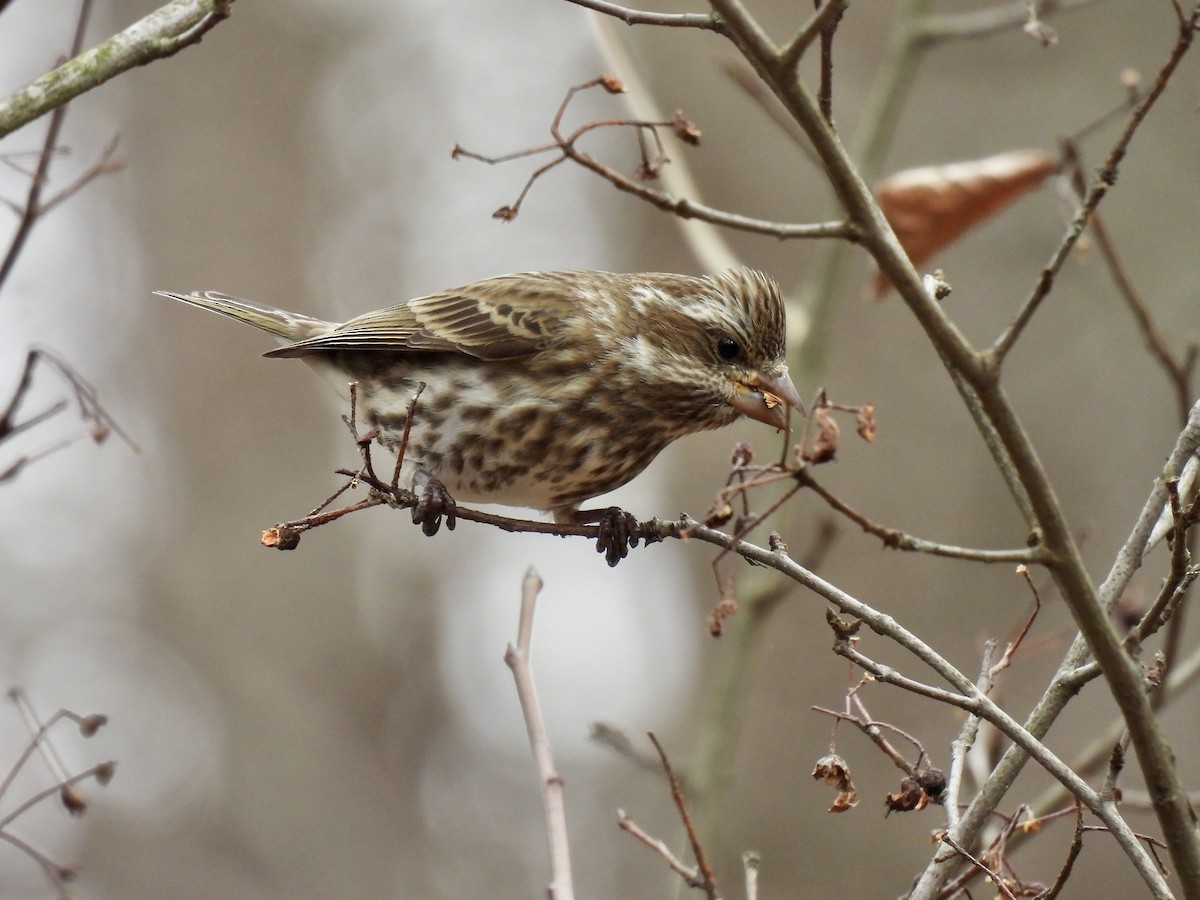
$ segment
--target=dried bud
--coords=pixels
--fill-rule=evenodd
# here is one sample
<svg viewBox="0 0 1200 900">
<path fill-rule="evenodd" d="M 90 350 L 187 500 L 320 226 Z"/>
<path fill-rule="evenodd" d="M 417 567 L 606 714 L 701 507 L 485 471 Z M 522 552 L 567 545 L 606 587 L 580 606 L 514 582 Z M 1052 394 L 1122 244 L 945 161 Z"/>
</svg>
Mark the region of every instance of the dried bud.
<svg viewBox="0 0 1200 900">
<path fill-rule="evenodd" d="M 61 788 L 59 792 L 61 801 L 68 812 L 73 816 L 81 816 L 87 811 L 87 802 L 86 795 L 75 787 L 67 785 Z"/>
<path fill-rule="evenodd" d="M 83 718 L 79 723 L 79 729 L 82 736 L 86 738 L 93 737 L 108 721 L 106 716 L 102 714 L 92 714 Z"/>
<path fill-rule="evenodd" d="M 841 619 L 831 607 L 826 609 L 826 622 L 839 640 L 849 640 L 854 638 L 858 633 L 863 622 L 858 619 Z"/>
<path fill-rule="evenodd" d="M 1127 633 L 1137 626 L 1147 611 L 1146 598 L 1140 590 L 1133 589 L 1121 596 L 1112 611 L 1112 616 L 1122 633 Z"/>
<path fill-rule="evenodd" d="M 114 776 L 116 769 L 116 762 L 112 761 L 107 761 L 96 766 L 94 770 L 94 776 L 97 782 L 101 786 L 107 786 Z"/>
<path fill-rule="evenodd" d="M 819 464 L 832 460 L 836 454 L 840 438 L 840 428 L 826 407 L 814 410 L 813 418 L 817 426 L 818 431 L 811 450 L 806 457 L 807 461 Z"/>
<path fill-rule="evenodd" d="M 694 146 L 699 144 L 702 136 L 701 130 L 692 122 L 683 116 L 682 110 L 676 110 L 672 123 L 672 127 L 676 136 L 681 140 L 686 143 Z"/>
<path fill-rule="evenodd" d="M 609 74 L 605 74 L 599 77 L 599 84 L 610 94 L 618 94 L 625 93 L 627 89 L 621 81 L 616 76 Z"/>
<path fill-rule="evenodd" d="M 660 177 L 661 171 L 661 166 L 660 161 L 643 160 L 634 173 L 636 178 L 643 181 L 651 181 L 656 180 Z"/>
<path fill-rule="evenodd" d="M 941 269 L 937 269 L 934 273 L 925 275 L 922 280 L 926 292 L 937 301 L 941 301 L 947 298 L 952 292 L 952 287 L 945 279 L 945 275 Z"/>
<path fill-rule="evenodd" d="M 1154 654 L 1153 662 L 1149 666 L 1145 667 L 1145 678 L 1148 689 L 1151 691 L 1157 690 L 1161 685 L 1166 672 L 1166 661 L 1165 654 L 1160 650 Z"/>
<path fill-rule="evenodd" d="M 280 525 L 266 530 L 262 533 L 261 542 L 266 547 L 282 550 L 291 550 L 296 548 L 300 540 L 300 532 L 294 528 L 288 526 Z"/>
<path fill-rule="evenodd" d="M 517 217 L 517 211 L 513 206 L 505 205 L 493 212 L 492 217 L 504 221 L 511 221 Z"/>
<path fill-rule="evenodd" d="M 865 404 L 859 408 L 857 416 L 857 433 L 860 438 L 869 443 L 874 441 L 877 431 L 877 427 L 874 416 L 874 408 L 872 404 Z"/>
<path fill-rule="evenodd" d="M 722 599 L 710 613 L 708 625 L 710 635 L 716 639 L 722 636 L 725 622 L 737 611 L 738 605 L 734 599 Z"/>
<path fill-rule="evenodd" d="M 916 773 L 915 779 L 920 787 L 929 797 L 933 802 L 939 802 L 946 788 L 946 777 L 944 771 L 936 767 L 930 767 Z"/>
<path fill-rule="evenodd" d="M 899 792 L 887 796 L 885 803 L 888 815 L 894 811 L 901 812 L 918 811 L 926 807 L 929 801 L 928 795 L 913 778 L 905 778 L 901 780 Z"/>
<path fill-rule="evenodd" d="M 732 506 L 727 501 L 713 509 L 705 519 L 705 524 L 709 527 L 717 528 L 724 525 L 733 517 L 734 513 Z"/>
<path fill-rule="evenodd" d="M 844 812 L 857 806 L 857 796 L 848 764 L 841 756 L 832 753 L 821 758 L 816 762 L 812 775 L 813 779 L 835 788 L 838 792 L 833 803 L 829 809 L 830 812 Z"/>
<path fill-rule="evenodd" d="M 731 466 L 738 468 L 745 467 L 752 462 L 754 453 L 752 445 L 744 441 L 739 441 L 734 444 L 731 457 Z"/>
<path fill-rule="evenodd" d="M 1055 46 L 1058 42 L 1058 36 L 1054 29 L 1040 20 L 1032 17 L 1023 27 L 1024 33 L 1032 37 L 1036 40 L 1044 47 Z"/>
</svg>

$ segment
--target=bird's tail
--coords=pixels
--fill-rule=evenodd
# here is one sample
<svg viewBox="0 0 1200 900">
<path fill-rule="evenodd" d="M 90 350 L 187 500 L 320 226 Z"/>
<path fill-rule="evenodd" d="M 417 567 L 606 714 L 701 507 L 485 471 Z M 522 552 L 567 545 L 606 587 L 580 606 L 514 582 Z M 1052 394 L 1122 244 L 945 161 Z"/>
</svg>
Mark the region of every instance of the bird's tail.
<svg viewBox="0 0 1200 900">
<path fill-rule="evenodd" d="M 259 328 L 288 341 L 297 341 L 327 333 L 335 327 L 334 323 L 212 291 L 200 291 L 184 294 L 167 291 L 154 291 L 160 295 L 212 311 Z"/>
</svg>

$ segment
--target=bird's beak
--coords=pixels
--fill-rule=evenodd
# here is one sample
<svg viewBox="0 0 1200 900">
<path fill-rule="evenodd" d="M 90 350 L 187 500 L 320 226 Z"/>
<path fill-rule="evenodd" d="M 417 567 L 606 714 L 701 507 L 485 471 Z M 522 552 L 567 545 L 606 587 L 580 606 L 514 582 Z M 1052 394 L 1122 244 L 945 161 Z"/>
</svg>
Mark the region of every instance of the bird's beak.
<svg viewBox="0 0 1200 900">
<path fill-rule="evenodd" d="M 736 394 L 730 404 L 747 416 L 779 429 L 787 429 L 787 407 L 792 407 L 804 415 L 805 407 L 789 376 L 786 365 L 774 376 L 756 374 L 745 380 L 739 381 L 735 384 Z"/>
</svg>

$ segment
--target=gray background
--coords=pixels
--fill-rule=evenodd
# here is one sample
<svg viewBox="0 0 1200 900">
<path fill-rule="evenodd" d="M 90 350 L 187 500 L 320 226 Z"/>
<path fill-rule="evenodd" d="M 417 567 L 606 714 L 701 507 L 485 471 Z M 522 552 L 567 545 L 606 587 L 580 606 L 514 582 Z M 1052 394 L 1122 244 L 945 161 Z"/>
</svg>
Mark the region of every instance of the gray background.
<svg viewBox="0 0 1200 900">
<path fill-rule="evenodd" d="M 674 845 L 681 837 L 662 782 L 586 741 L 587 723 L 603 718 L 637 736 L 652 728 L 684 762 L 726 645 L 706 638 L 703 619 L 715 600 L 708 548 L 675 542 L 638 552 L 612 573 L 585 543 L 496 533 L 467 524 L 427 541 L 401 517 L 378 509 L 313 533 L 290 555 L 259 547 L 260 529 L 306 512 L 337 484 L 331 470 L 354 461 L 334 396 L 297 363 L 260 360 L 267 338 L 149 295 L 152 289 L 213 288 L 336 319 L 499 272 L 543 268 L 698 271 L 671 219 L 566 166 L 537 186 L 511 225 L 488 218 L 519 191 L 530 165 L 487 166 L 449 159 L 453 143 L 496 154 L 540 142 L 566 87 L 604 71 L 584 11 L 561 2 L 358 2 L 244 3 L 198 47 L 125 76 L 72 105 L 60 178 L 119 133 L 125 166 L 41 223 L 0 300 L 0 374 L 8 383 L 31 341 L 51 345 L 84 372 L 140 448 L 78 445 L 0 487 L 0 676 L 27 689 L 39 709 L 108 713 L 112 725 L 90 743 L 63 732 L 56 743 L 73 766 L 118 758 L 119 776 L 77 823 L 49 803 L 25 819 L 20 833 L 82 872 L 76 895 L 97 898 L 539 897 L 548 879 L 539 798 L 502 649 L 515 632 L 520 575 L 532 563 L 547 579 L 535 633 L 535 670 L 567 791 L 579 897 L 659 897 L 678 893 L 674 875 L 614 826 L 618 806 Z M 863 801 L 851 814 L 827 815 L 831 794 L 808 777 L 830 731 L 810 705 L 840 706 L 847 668 L 830 654 L 822 603 L 797 590 L 777 614 L 761 647 L 733 780 L 721 801 L 714 857 L 728 896 L 736 896 L 741 851 L 762 853 L 762 897 L 898 896 L 929 855 L 939 811 L 883 818 L 882 799 L 898 776 L 858 734 L 842 734 Z M 1098 578 L 1130 526 L 1177 432 L 1171 398 L 1095 253 L 1074 260 L 1010 361 L 1008 384 Z M 872 447 L 850 440 L 821 479 L 878 520 L 930 538 L 977 546 L 1019 546 L 1023 527 L 936 357 L 900 302 L 866 300 L 867 265 L 858 259 L 822 379 L 837 401 L 875 403 L 881 432 Z M 1048 50 L 1018 32 L 939 48 L 923 64 L 887 169 L 967 159 L 1025 146 L 1045 149 L 1121 100 L 1120 70 L 1155 71 L 1175 38 L 1169 4 L 1113 1 L 1054 21 L 1062 42 Z M 734 51 L 709 33 L 623 30 L 663 109 L 683 108 L 704 131 L 704 146 L 687 153 L 708 203 L 771 219 L 822 220 L 831 206 L 818 172 L 720 70 Z M 1196 333 L 1196 60 L 1188 59 L 1132 149 L 1104 213 L 1161 325 L 1177 346 Z M 901 619 L 969 673 L 986 638 L 1007 636 L 1028 605 L 1028 592 L 1011 569 L 896 555 L 846 526 L 820 574 Z M 1054 181 L 937 258 L 955 288 L 949 309 L 973 340 L 988 342 L 1024 299 L 1061 233 L 1068 208 Z M 644 517 L 706 510 L 736 438 L 778 446 L 753 423 L 682 441 L 614 499 Z M 0 18 L 3 88 L 37 76 L 69 42 L 74 3 L 18 0 Z M 850 133 L 883 49 L 893 4 L 856 3 L 837 39 L 836 121 Z M 1023 715 L 1073 632 L 1065 609 L 1051 601 L 1038 621 L 1031 650 L 1002 684 L 1000 699 Z M 875 714 L 917 733 L 943 765 L 960 717 L 879 686 L 863 695 Z M 1105 836 L 1089 835 L 1070 895 L 1136 895 L 1141 887 Z M 797 286 L 820 248 L 732 234 L 745 261 Z M 1099 684 L 1091 686 L 1050 736 L 1065 756 L 1113 709 Z M 1016 858 L 1021 875 L 1051 882 L 1070 836 L 1063 821 Z M 0 847 L 0 896 L 51 896 L 32 862 Z M 1186 777 L 1195 779 L 1195 704 L 1186 700 L 1166 716 Z M 152 4 L 127 2 L 97 11 L 92 41 L 150 11 Z M 825 509 L 805 495 L 785 539 L 801 548 Z M 0 765 L 17 755 L 24 734 L 12 709 L 0 713 Z M 796 26 L 793 4 L 753 4 L 780 39 Z M 636 164 L 629 140 L 600 138 L 592 148 L 626 171 Z M 575 121 L 621 113 L 616 99 L 586 96 L 571 110 Z M 915 665 L 876 639 L 864 649 L 923 677 Z M 1005 810 L 1046 784 L 1031 768 Z M 4 151 L 37 148 L 37 125 L 7 140 Z M 1116 132 L 1111 126 L 1084 147 L 1095 166 Z M 45 769 L 33 764 L 13 796 L 45 784 Z M 22 178 L 4 173 L 4 196 L 20 196 Z"/>
</svg>

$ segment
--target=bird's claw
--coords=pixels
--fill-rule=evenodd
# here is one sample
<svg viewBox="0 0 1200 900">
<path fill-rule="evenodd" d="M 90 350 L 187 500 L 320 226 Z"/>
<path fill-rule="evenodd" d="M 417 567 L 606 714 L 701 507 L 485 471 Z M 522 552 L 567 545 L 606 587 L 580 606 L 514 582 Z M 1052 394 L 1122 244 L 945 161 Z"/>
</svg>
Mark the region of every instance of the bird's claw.
<svg viewBox="0 0 1200 900">
<path fill-rule="evenodd" d="M 441 482 L 431 478 L 424 486 L 417 503 L 412 509 L 412 520 L 414 524 L 420 524 L 425 535 L 432 536 L 438 532 L 444 515 L 447 528 L 454 531 L 456 520 L 456 507 L 455 502 Z"/>
<path fill-rule="evenodd" d="M 607 564 L 611 567 L 616 566 L 619 561 L 627 556 L 629 548 L 638 546 L 639 523 L 633 515 L 617 507 L 609 507 L 601 512 L 598 519 L 597 552 L 605 554 Z"/>
</svg>

